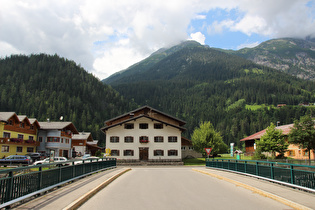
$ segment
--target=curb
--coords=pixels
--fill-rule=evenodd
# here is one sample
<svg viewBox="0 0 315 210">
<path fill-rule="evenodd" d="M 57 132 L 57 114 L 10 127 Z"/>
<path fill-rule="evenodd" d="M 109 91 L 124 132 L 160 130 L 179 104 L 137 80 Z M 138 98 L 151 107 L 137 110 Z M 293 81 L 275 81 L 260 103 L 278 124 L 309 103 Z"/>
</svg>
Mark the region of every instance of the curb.
<svg viewBox="0 0 315 210">
<path fill-rule="evenodd" d="M 234 184 L 237 186 L 239 186 L 252 191 L 260 195 L 270 198 L 295 209 L 302 210 L 311 210 L 311 208 L 309 208 L 300 204 L 294 202 L 281 197 L 276 195 L 259 189 L 248 185 L 231 179 L 215 174 L 211 173 L 201 170 L 195 169 L 191 169 L 194 171 L 198 172 L 223 180 Z"/>
<path fill-rule="evenodd" d="M 101 190 L 116 179 L 120 176 L 127 172 L 131 170 L 131 168 L 127 168 L 115 175 L 114 175 L 96 187 L 74 201 L 64 208 L 62 209 L 65 210 L 73 210 L 78 208 L 84 203 L 98 192 Z"/>
</svg>

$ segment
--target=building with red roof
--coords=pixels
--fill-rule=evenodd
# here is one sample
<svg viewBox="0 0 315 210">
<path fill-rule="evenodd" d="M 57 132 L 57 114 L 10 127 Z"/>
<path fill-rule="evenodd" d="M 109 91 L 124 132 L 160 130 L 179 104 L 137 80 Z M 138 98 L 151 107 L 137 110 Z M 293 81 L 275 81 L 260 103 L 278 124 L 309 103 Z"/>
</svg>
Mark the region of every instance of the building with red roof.
<svg viewBox="0 0 315 210">
<path fill-rule="evenodd" d="M 256 146 L 255 141 L 260 139 L 266 132 L 266 129 L 263 130 L 258 132 L 254 134 L 240 140 L 241 141 L 245 142 L 245 155 L 253 155 L 256 149 Z M 286 153 L 285 154 L 286 157 L 290 157 L 296 159 L 308 159 L 308 151 L 305 149 L 299 147 L 299 145 L 291 144 L 290 144 Z M 278 126 L 275 128 L 278 129 L 282 130 L 282 133 L 287 136 L 290 132 L 293 127 L 294 124 L 290 124 L 286 125 Z M 311 159 L 314 159 L 315 155 L 313 149 L 311 152 Z"/>
</svg>

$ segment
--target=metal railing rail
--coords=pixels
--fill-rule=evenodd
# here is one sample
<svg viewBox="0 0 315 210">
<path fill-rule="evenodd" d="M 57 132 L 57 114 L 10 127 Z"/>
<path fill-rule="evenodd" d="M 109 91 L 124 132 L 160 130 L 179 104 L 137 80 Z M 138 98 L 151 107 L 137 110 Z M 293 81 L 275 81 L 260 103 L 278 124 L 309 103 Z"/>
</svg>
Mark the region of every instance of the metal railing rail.
<svg viewBox="0 0 315 210">
<path fill-rule="evenodd" d="M 35 195 L 49 190 L 53 188 L 74 180 L 102 170 L 116 167 L 116 158 L 101 158 L 98 160 L 91 160 L 83 161 L 82 164 L 75 164 L 75 161 L 62 162 L 62 164 L 70 164 L 65 166 L 61 166 L 61 163 L 55 162 L 56 163 L 45 164 L 34 166 L 21 167 L 10 169 L 0 170 L 0 208 L 8 206 L 14 203 Z"/>
<path fill-rule="evenodd" d="M 246 160 L 224 159 L 206 159 L 206 167 L 209 167 L 222 169 L 232 171 L 243 174 L 253 176 L 282 184 L 312 192 L 315 192 L 315 166 L 304 165 L 292 164 L 273 162 L 262 161 Z"/>
</svg>

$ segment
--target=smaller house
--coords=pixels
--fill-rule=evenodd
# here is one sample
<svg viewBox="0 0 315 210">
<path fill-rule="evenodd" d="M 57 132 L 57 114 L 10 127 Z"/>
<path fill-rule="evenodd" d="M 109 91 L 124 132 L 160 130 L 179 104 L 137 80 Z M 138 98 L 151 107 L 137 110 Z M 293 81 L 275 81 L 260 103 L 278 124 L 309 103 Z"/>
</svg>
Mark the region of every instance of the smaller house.
<svg viewBox="0 0 315 210">
<path fill-rule="evenodd" d="M 37 138 L 38 130 L 40 126 L 36 119 L 29 120 L 27 116 L 23 115 L 18 115 L 14 112 L 0 112 L 0 145 L 1 149 L 0 154 L 0 158 L 11 155 L 24 155 L 28 153 L 35 152 L 36 148 L 39 144 L 36 140 Z"/>
<path fill-rule="evenodd" d="M 40 144 L 37 149 L 40 153 L 48 154 L 52 154 L 55 156 L 60 156 L 65 157 L 67 158 L 72 157 L 72 149 L 71 145 L 73 135 L 75 134 L 79 134 L 79 133 L 73 123 L 69 122 L 53 122 L 47 121 L 49 122 L 39 122 L 40 128 L 38 135 L 38 140 Z"/>
<path fill-rule="evenodd" d="M 98 140 L 94 140 L 91 142 L 87 142 L 87 153 L 92 154 L 90 155 L 94 156 L 96 155 L 96 151 L 98 151 L 105 152 L 102 150 L 105 150 L 97 145 L 98 144 Z"/>
<path fill-rule="evenodd" d="M 88 150 L 87 149 L 87 142 L 93 142 L 93 140 L 92 136 L 90 132 L 79 132 L 78 134 L 74 134 L 72 138 L 72 144 L 71 142 L 72 147 L 76 152 L 78 156 L 81 156 L 86 154 Z"/>
<path fill-rule="evenodd" d="M 188 158 L 202 158 L 202 154 L 198 152 L 196 152 L 193 148 L 192 141 L 184 137 L 182 137 L 181 140 L 181 147 L 182 157 L 183 159 Z"/>
<path fill-rule="evenodd" d="M 258 132 L 254 134 L 240 140 L 245 142 L 245 155 L 253 155 L 256 149 L 256 146 L 255 141 L 258 140 L 265 134 L 266 130 L 266 129 L 263 130 Z M 290 144 L 286 153 L 285 154 L 286 157 L 290 157 L 296 159 L 308 159 L 308 154 L 306 149 L 300 149 L 298 145 Z M 290 132 L 294 124 L 287 124 L 289 125 L 284 125 L 276 127 L 276 129 L 280 129 L 284 135 L 288 135 Z M 315 156 L 314 151 L 311 151 L 311 159 L 314 159 Z"/>
</svg>

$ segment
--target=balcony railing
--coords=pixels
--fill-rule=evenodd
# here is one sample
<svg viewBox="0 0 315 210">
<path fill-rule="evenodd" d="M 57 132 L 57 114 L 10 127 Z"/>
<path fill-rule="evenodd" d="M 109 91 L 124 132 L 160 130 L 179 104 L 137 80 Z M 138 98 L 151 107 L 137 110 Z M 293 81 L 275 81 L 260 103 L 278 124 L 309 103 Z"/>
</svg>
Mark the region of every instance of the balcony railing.
<svg viewBox="0 0 315 210">
<path fill-rule="evenodd" d="M 72 137 L 71 132 L 67 132 L 69 131 L 65 132 L 67 131 L 61 131 L 61 136 L 71 138 Z"/>
<path fill-rule="evenodd" d="M 25 140 L 17 138 L 0 138 L 0 144 L 9 144 L 13 145 L 30 146 L 39 146 L 40 144 L 41 143 L 34 140 L 30 140 L 32 139 Z"/>
</svg>

